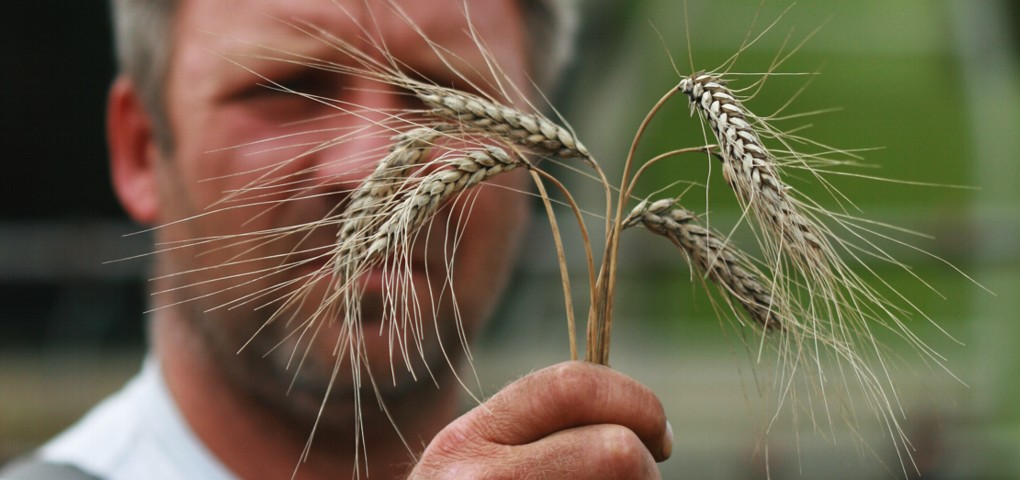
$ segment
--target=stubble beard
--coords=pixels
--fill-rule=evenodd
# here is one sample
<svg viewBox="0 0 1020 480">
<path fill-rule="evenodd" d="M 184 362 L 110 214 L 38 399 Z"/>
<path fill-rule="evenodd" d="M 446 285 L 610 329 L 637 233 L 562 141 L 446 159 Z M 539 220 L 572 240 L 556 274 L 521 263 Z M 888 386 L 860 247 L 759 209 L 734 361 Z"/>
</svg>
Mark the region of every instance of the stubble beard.
<svg viewBox="0 0 1020 480">
<path fill-rule="evenodd" d="M 343 341 L 338 341 L 340 318 L 318 319 L 323 325 L 302 335 L 294 330 L 302 319 L 303 312 L 296 312 L 291 326 L 280 318 L 270 322 L 274 310 L 243 306 L 232 309 L 214 308 L 213 302 L 189 301 L 172 308 L 183 309 L 183 324 L 210 365 L 230 388 L 273 414 L 284 417 L 305 429 L 315 425 L 323 431 L 351 432 L 359 422 L 365 427 L 392 420 L 376 405 L 381 401 L 394 417 L 401 417 L 405 406 L 418 411 L 440 396 L 439 390 L 453 387 L 451 366 L 458 368 L 464 359 L 454 318 L 447 301 L 435 309 L 422 304 L 422 312 L 438 311 L 438 318 L 424 318 L 422 346 L 408 345 L 403 350 L 388 338 L 388 327 L 380 329 L 382 295 L 368 294 L 362 300 L 361 309 L 365 323 L 357 332 L 362 336 L 357 370 L 352 368 L 351 351 Z M 177 296 L 185 296 L 190 288 L 184 287 Z"/>
</svg>

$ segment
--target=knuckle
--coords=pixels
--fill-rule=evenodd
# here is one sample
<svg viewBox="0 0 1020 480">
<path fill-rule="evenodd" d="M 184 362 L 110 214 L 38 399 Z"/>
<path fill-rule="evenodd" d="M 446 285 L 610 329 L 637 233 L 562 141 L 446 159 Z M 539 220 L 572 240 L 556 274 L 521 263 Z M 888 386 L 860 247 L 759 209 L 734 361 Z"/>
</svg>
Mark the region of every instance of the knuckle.
<svg viewBox="0 0 1020 480">
<path fill-rule="evenodd" d="M 573 396 L 587 394 L 598 390 L 600 386 L 600 380 L 597 369 L 590 365 L 585 365 L 579 362 L 567 362 L 551 367 L 550 373 L 553 381 L 549 385 L 554 388 L 553 392 L 558 395 Z"/>
<path fill-rule="evenodd" d="M 591 366 L 581 362 L 571 361 L 557 364 L 549 368 L 549 372 L 557 379 L 567 380 L 571 381 L 576 380 L 586 380 L 590 375 Z"/>
<path fill-rule="evenodd" d="M 633 431 L 621 426 L 607 425 L 600 432 L 598 445 L 594 446 L 602 468 L 607 474 L 606 478 L 621 478 L 634 479 L 657 478 L 658 474 L 653 457 L 639 438 Z"/>
</svg>

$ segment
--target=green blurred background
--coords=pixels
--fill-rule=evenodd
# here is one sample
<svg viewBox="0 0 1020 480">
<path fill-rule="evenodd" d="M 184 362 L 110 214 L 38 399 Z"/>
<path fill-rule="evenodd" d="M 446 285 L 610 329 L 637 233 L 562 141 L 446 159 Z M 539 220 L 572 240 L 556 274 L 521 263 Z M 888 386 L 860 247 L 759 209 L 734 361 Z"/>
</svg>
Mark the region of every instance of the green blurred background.
<svg viewBox="0 0 1020 480">
<path fill-rule="evenodd" d="M 764 72 L 789 35 L 788 50 L 819 29 L 778 71 L 820 74 L 772 78 L 749 107 L 760 114 L 775 110 L 811 81 L 786 113 L 838 110 L 782 123 L 823 144 L 848 149 L 867 149 L 862 174 L 945 186 L 926 186 L 838 177 L 833 182 L 860 207 L 859 215 L 927 234 L 897 236 L 961 269 L 993 295 L 934 257 L 891 244 L 885 245 L 933 288 L 928 288 L 903 271 L 878 263 L 871 266 L 950 334 L 946 335 L 922 318 L 910 318 L 912 328 L 943 355 L 956 377 L 921 362 L 916 353 L 889 339 L 896 380 L 922 478 L 1020 478 L 1020 272 L 1017 239 L 1020 216 L 1020 91 L 1018 11 L 1015 2 L 986 0 L 812 1 L 793 5 L 770 1 L 759 7 L 759 1 L 588 0 L 576 64 L 555 96 L 555 104 L 614 178 L 637 124 L 651 105 L 679 80 L 672 64 L 684 74 L 694 69 L 713 69 L 737 51 L 749 31 L 755 35 L 778 18 L 773 29 L 740 55 L 733 72 Z M 104 261 L 147 251 L 145 237 L 120 237 L 134 229 L 119 213 L 106 185 L 101 106 L 111 71 L 104 3 L 46 1 L 21 5 L 3 20 L 5 58 L 12 59 L 2 78 L 7 165 L 16 181 L 0 193 L 0 461 L 30 449 L 67 425 L 136 371 L 142 351 L 145 261 L 103 266 Z M 768 428 L 775 406 L 767 359 L 761 363 L 732 324 L 720 320 L 680 256 L 665 242 L 636 231 L 625 237 L 612 360 L 613 366 L 649 384 L 662 397 L 678 440 L 673 458 L 663 465 L 664 478 L 764 478 L 766 462 L 772 478 L 891 478 L 904 476 L 878 421 L 863 412 L 851 430 L 840 420 L 815 426 L 803 415 L 795 427 L 790 407 Z M 488 393 L 526 371 L 568 358 L 562 301 L 547 229 L 537 221 L 515 286 L 486 338 L 475 349 L 481 391 Z M 708 199 L 713 222 L 730 226 L 739 214 L 715 168 L 710 178 L 705 160 L 693 157 L 656 167 L 645 180 L 650 190 L 675 178 L 712 185 Z M 702 128 L 680 98 L 657 120 L 643 145 L 642 154 L 702 144 Z M 601 202 L 593 182 L 578 180 L 571 187 L 594 210 Z M 696 188 L 684 199 L 689 209 L 705 211 L 705 192 Z M 574 258 L 575 285 L 583 283 L 580 258 Z M 563 217 L 568 245 L 577 240 Z"/>
</svg>

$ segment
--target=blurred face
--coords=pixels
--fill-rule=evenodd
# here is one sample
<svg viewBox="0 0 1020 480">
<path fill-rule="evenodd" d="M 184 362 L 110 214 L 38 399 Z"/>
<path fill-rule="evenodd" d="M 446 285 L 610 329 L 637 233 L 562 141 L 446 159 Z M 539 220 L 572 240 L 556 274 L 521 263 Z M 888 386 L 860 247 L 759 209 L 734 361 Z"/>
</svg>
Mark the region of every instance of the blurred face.
<svg viewBox="0 0 1020 480">
<path fill-rule="evenodd" d="M 307 58 L 352 65 L 352 60 L 317 38 L 295 28 L 295 22 L 308 21 L 329 34 L 374 52 L 365 39 L 385 45 L 400 63 L 444 86 L 457 81 L 413 26 L 394 15 L 390 3 L 359 0 L 249 0 L 242 2 L 184 0 L 176 20 L 174 52 L 165 92 L 175 149 L 158 163 L 159 221 L 169 225 L 156 232 L 161 242 L 192 242 L 197 239 L 217 239 L 198 246 L 165 250 L 158 259 L 162 276 L 156 301 L 176 311 L 237 385 L 269 398 L 280 397 L 294 380 L 286 407 L 314 413 L 324 396 L 339 354 L 349 355 L 340 339 L 344 320 L 331 310 L 317 314 L 324 298 L 333 293 L 328 277 L 308 284 L 314 273 L 330 265 L 325 253 L 336 237 L 336 225 L 315 227 L 315 222 L 333 213 L 387 151 L 393 134 L 374 124 L 393 111 L 417 106 L 412 98 L 392 87 L 363 78 L 321 71 L 305 65 L 255 58 L 268 47 Z M 455 322 L 458 317 L 469 335 L 476 331 L 499 296 L 527 215 L 525 196 L 503 187 L 484 186 L 444 210 L 412 248 L 411 286 L 398 293 L 419 304 L 426 340 L 422 348 L 432 369 L 446 368 L 438 342 L 455 355 L 460 349 Z M 364 358 L 385 391 L 397 395 L 411 383 L 399 345 L 407 337 L 391 338 L 391 326 L 381 324 L 382 294 L 388 282 L 384 271 L 376 270 L 360 279 L 366 290 L 363 305 Z M 467 32 L 462 0 L 396 1 L 423 34 L 461 60 L 461 71 L 487 72 L 484 59 Z M 471 1 L 471 21 L 500 65 L 516 85 L 527 85 L 521 19 L 514 0 Z M 310 94 L 336 100 L 358 114 L 346 113 L 329 104 L 260 87 L 261 77 Z M 333 396 L 351 396 L 349 359 L 340 369 Z M 523 175 L 516 172 L 496 178 L 494 183 L 524 189 Z M 413 344 L 407 351 L 418 376 L 427 376 Z M 454 266 L 448 266 L 454 233 L 458 233 Z M 457 307 L 451 301 L 445 281 L 451 277 Z M 289 295 L 300 289 L 302 302 Z M 280 310 L 286 299 L 296 300 Z"/>
</svg>

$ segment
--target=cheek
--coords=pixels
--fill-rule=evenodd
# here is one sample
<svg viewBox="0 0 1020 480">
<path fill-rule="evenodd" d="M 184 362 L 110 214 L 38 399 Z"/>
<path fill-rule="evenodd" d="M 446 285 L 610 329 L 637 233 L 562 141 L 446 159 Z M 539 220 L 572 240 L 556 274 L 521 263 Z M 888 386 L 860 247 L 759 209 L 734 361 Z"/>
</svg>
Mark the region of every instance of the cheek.
<svg viewBox="0 0 1020 480">
<path fill-rule="evenodd" d="M 295 132 L 285 131 L 276 124 L 242 115 L 227 115 L 215 122 L 197 123 L 188 136 L 183 136 L 176 160 L 181 166 L 178 170 L 182 186 L 193 199 L 193 207 L 197 209 L 234 208 L 237 215 L 246 210 L 251 217 L 258 210 L 265 210 L 271 202 L 283 200 L 299 192 L 303 185 L 300 172 L 307 171 L 309 160 L 301 155 L 309 148 L 300 137 L 291 137 Z M 246 209 L 238 207 L 256 204 L 262 206 Z"/>
</svg>

